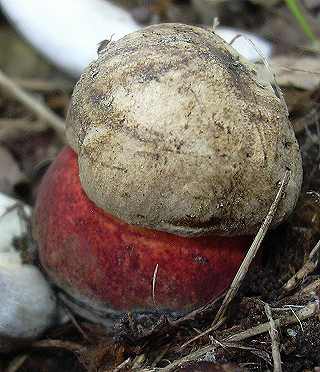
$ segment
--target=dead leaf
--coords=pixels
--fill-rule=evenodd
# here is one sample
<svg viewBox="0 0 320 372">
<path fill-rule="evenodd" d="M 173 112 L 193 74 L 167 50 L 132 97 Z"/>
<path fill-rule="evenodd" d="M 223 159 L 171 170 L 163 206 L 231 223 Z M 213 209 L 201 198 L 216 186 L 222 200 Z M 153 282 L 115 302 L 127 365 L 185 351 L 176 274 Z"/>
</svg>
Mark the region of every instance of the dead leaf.
<svg viewBox="0 0 320 372">
<path fill-rule="evenodd" d="M 287 87 L 294 87 L 299 89 L 308 90 L 314 90 L 320 83 L 320 60 L 318 56 L 314 57 L 307 57 L 279 56 L 271 59 L 271 67 L 275 74 L 277 82 L 280 86 Z"/>
</svg>

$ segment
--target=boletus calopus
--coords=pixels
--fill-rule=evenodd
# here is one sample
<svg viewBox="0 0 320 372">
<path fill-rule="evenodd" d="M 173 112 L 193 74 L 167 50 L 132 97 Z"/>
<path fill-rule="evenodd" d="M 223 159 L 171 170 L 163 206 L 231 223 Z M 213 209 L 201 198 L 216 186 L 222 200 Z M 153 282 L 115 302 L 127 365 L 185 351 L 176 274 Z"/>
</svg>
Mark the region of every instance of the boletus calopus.
<svg viewBox="0 0 320 372">
<path fill-rule="evenodd" d="M 286 171 L 291 170 L 290 180 L 273 222 L 274 226 L 284 220 L 294 208 L 301 187 L 302 171 L 300 152 L 283 99 L 267 78 L 211 30 L 180 24 L 162 24 L 145 28 L 101 47 L 97 60 L 90 64 L 75 87 L 67 119 L 67 138 L 68 144 L 48 170 L 40 187 L 34 217 L 34 232 L 39 248 L 41 262 L 52 280 L 64 291 L 64 300 L 80 314 L 108 325 L 127 311 L 136 312 L 163 311 L 182 313 L 202 304 L 217 296 L 228 287 L 241 263 L 252 238 L 267 214 Z"/>
</svg>

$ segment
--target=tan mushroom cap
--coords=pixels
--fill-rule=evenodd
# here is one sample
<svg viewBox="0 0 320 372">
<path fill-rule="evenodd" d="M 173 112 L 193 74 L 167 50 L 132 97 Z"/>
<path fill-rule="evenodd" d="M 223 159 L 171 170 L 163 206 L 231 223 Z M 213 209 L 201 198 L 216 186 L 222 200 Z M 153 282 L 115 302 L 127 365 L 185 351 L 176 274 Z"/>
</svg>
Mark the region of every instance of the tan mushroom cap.
<svg viewBox="0 0 320 372">
<path fill-rule="evenodd" d="M 226 235 L 242 235 L 256 232 L 269 210 L 286 170 L 291 169 L 291 175 L 285 196 L 278 209 L 274 224 L 281 222 L 293 209 L 299 194 L 302 180 L 302 168 L 300 151 L 282 99 L 254 67 L 212 31 L 181 24 L 162 24 L 149 27 L 131 34 L 115 42 L 111 42 L 102 49 L 97 60 L 89 65 L 75 88 L 68 115 L 67 136 L 69 143 L 78 154 L 81 183 L 89 198 L 106 211 L 126 222 L 182 235 L 202 235 L 212 233 Z"/>
</svg>

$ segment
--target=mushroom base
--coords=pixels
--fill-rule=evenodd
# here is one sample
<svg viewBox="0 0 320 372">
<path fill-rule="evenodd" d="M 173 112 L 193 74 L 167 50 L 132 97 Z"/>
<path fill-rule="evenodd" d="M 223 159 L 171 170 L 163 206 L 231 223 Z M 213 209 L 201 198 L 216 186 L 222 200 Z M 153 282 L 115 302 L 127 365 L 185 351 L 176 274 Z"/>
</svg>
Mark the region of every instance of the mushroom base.
<svg viewBox="0 0 320 372">
<path fill-rule="evenodd" d="M 86 318 L 109 325 L 128 311 L 150 312 L 155 311 L 169 311 L 173 313 L 183 313 L 204 304 L 220 295 L 230 284 L 244 257 L 251 240 L 251 237 L 235 237 L 229 238 L 212 236 L 188 238 L 130 225 L 117 219 L 95 206 L 88 198 L 82 189 L 78 174 L 77 154 L 68 147 L 61 152 L 44 177 L 40 186 L 34 214 L 34 237 L 38 244 L 41 263 L 53 281 L 67 294 L 63 297 L 75 311 Z"/>
<path fill-rule="evenodd" d="M 93 301 L 92 298 L 85 297 L 76 292 L 64 289 L 58 291 L 58 297 L 72 312 L 88 320 L 102 325 L 111 333 L 113 333 L 114 325 L 120 320 L 125 318 L 128 313 L 127 311 L 121 311 L 112 309 L 102 302 Z M 168 309 L 163 309 L 159 310 L 156 308 L 148 309 L 138 309 L 130 310 L 130 314 L 137 320 L 156 315 L 165 315 L 172 319 L 176 319 L 186 314 L 186 311 L 175 311 Z"/>
</svg>

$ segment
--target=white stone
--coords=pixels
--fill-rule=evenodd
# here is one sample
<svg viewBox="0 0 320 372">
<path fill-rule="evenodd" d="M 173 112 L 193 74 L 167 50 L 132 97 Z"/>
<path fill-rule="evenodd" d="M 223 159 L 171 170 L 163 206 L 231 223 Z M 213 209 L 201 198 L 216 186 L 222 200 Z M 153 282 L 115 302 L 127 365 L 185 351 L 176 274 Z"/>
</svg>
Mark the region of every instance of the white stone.
<svg viewBox="0 0 320 372">
<path fill-rule="evenodd" d="M 107 38 L 118 39 L 140 27 L 126 11 L 110 3 L 100 0 L 1 0 L 0 2 L 5 12 L 21 33 L 38 49 L 47 57 L 61 68 L 75 76 L 79 75 L 87 64 L 95 58 L 99 42 Z"/>
<path fill-rule="evenodd" d="M 18 213 L 18 201 L 0 193 L 0 291 L 1 295 L 0 318 L 0 337 L 3 336 L 17 338 L 34 338 L 38 336 L 54 323 L 57 317 L 57 311 L 55 295 L 44 277 L 37 267 L 31 265 L 23 264 L 22 260 L 18 251 L 14 248 L 13 239 L 20 236 L 25 232 L 24 225 Z M 30 214 L 30 208 L 20 203 L 20 208 L 24 209 L 25 213 Z"/>
</svg>

